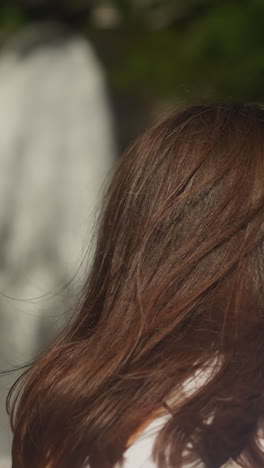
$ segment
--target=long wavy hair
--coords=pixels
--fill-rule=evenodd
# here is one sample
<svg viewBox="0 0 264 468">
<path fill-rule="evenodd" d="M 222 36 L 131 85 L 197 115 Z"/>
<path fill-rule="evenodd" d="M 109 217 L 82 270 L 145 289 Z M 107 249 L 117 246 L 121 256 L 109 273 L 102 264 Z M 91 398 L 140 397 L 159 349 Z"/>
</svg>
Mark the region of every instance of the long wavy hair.
<svg viewBox="0 0 264 468">
<path fill-rule="evenodd" d="M 26 372 L 11 391 L 8 402 L 14 435 L 12 452 L 14 468 L 111 468 L 122 461 L 129 438 L 165 405 L 171 414 L 155 439 L 153 455 L 158 468 L 179 468 L 188 463 L 201 463 L 208 468 L 217 468 L 233 460 L 241 467 L 264 468 L 264 456 L 260 444 L 264 412 L 264 111 L 260 106 L 235 104 L 193 106 L 168 116 L 140 137 L 121 159 L 104 198 L 93 264 L 77 311 L 67 327 L 53 344 Z M 186 382 L 210 368 L 210 376 L 191 391 L 185 392 Z"/>
</svg>

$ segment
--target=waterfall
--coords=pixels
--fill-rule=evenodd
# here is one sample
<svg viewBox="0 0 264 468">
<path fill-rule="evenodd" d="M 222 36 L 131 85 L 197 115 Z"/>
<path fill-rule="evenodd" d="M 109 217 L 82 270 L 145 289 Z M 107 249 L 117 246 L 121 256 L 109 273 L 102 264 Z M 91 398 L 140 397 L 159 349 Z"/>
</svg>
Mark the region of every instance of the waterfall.
<svg viewBox="0 0 264 468">
<path fill-rule="evenodd" d="M 28 362 L 52 339 L 69 315 L 82 281 L 82 271 L 79 267 L 89 243 L 95 210 L 103 185 L 113 165 L 115 152 L 111 115 L 108 103 L 103 70 L 89 42 L 69 32 L 62 26 L 55 24 L 42 24 L 20 32 L 6 44 L 0 52 L 0 268 L 0 371 Z M 10 467 L 9 455 L 11 439 L 4 403 L 7 391 L 16 376 L 3 374 L 0 378 L 0 468 Z"/>
</svg>

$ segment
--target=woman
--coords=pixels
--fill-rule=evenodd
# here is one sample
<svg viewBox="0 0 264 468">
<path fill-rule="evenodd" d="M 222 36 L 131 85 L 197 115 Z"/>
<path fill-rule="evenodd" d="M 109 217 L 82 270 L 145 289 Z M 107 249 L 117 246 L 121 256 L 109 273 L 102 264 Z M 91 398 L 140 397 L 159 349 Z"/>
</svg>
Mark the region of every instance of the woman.
<svg viewBox="0 0 264 468">
<path fill-rule="evenodd" d="M 140 467 L 176 468 L 194 466 L 213 468 L 224 466 L 264 467 L 264 459 L 261 444 L 264 407 L 264 109 L 251 105 L 193 106 L 168 117 L 137 140 L 120 162 L 104 201 L 93 267 L 86 285 L 78 313 L 54 344 L 26 373 L 14 390 L 16 397 L 12 400 L 13 468 L 112 468 L 118 466 Z M 149 450 L 141 460 L 140 450 Z"/>
</svg>

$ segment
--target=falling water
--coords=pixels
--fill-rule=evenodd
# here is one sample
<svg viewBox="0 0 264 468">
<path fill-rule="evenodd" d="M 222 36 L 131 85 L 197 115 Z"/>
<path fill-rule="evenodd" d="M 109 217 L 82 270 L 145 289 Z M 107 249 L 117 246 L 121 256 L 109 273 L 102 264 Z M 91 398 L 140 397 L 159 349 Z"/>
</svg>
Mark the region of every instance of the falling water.
<svg viewBox="0 0 264 468">
<path fill-rule="evenodd" d="M 103 72 L 90 44 L 85 40 L 68 33 L 63 27 L 54 24 L 46 25 L 20 32 L 0 52 L 0 285 L 0 370 L 9 369 L 29 361 L 52 339 L 70 312 L 82 280 L 80 265 L 89 242 L 90 232 L 96 206 L 101 189 L 114 161 L 111 118 L 106 96 Z M 4 408 L 4 400 L 15 375 L 2 375 L 0 379 L 1 406 L 0 411 L 0 468 L 11 467 L 9 456 L 11 437 Z M 75 280 L 70 281 L 77 272 Z M 63 287 L 71 281 L 70 286 Z"/>
</svg>

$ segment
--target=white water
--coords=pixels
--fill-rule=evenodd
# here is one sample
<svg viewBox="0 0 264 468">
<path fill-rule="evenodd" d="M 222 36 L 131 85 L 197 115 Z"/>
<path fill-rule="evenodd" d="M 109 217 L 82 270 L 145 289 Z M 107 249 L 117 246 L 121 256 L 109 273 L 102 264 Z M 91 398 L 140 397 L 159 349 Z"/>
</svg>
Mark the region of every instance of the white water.
<svg viewBox="0 0 264 468">
<path fill-rule="evenodd" d="M 102 185 L 113 164 L 114 154 L 111 117 L 107 101 L 103 72 L 91 46 L 83 39 L 67 35 L 58 25 L 44 25 L 20 33 L 0 52 L 0 370 L 23 364 L 32 359 L 41 348 L 47 344 L 64 322 L 71 310 L 82 277 L 80 273 L 70 287 L 54 296 L 54 292 L 62 287 L 73 277 L 79 266 L 88 245 L 93 214 Z M 14 379 L 14 376 L 0 376 L 0 468 L 7 468 L 9 463 L 3 457 L 9 457 L 11 437 L 3 405 L 7 390 Z M 41 300 L 27 300 L 45 295 Z"/>
</svg>

